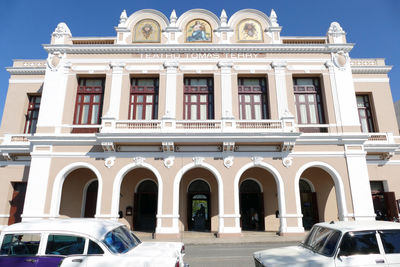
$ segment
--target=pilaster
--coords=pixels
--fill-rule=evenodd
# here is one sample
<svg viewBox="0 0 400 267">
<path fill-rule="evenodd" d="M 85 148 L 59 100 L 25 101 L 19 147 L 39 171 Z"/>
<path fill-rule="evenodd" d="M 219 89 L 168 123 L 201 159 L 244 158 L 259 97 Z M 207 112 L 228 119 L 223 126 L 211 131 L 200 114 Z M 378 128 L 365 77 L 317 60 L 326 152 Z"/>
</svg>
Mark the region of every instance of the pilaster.
<svg viewBox="0 0 400 267">
<path fill-rule="evenodd" d="M 218 63 L 218 67 L 220 68 L 221 74 L 221 85 L 222 95 L 221 99 L 222 115 L 222 119 L 233 119 L 232 110 L 232 69 L 233 63 L 231 62 L 226 61 L 222 61 Z"/>
<path fill-rule="evenodd" d="M 279 119 L 286 116 L 285 115 L 288 109 L 287 89 L 286 80 L 286 71 L 287 63 L 283 61 L 275 61 L 271 63 L 271 65 L 274 69 L 275 75 L 276 91 L 277 99 L 278 111 L 278 115 Z"/>
<path fill-rule="evenodd" d="M 165 112 L 163 118 L 164 119 L 176 119 L 176 94 L 177 80 L 177 76 L 178 62 L 174 61 L 169 61 L 164 63 L 164 67 L 166 70 L 166 81 L 165 96 L 166 94 L 165 101 Z"/>
<path fill-rule="evenodd" d="M 111 86 L 110 101 L 109 108 L 105 116 L 106 118 L 111 119 L 119 119 L 120 106 L 122 91 L 123 72 L 125 65 L 125 63 L 119 62 L 113 62 L 109 65 L 112 69 L 112 77 Z"/>
</svg>

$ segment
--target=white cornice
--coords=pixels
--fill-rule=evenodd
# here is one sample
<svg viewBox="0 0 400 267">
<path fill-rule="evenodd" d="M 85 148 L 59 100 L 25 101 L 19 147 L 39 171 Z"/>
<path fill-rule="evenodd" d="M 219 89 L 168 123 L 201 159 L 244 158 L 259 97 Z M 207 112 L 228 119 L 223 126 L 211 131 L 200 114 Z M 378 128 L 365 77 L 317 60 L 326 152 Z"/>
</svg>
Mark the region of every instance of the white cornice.
<svg viewBox="0 0 400 267">
<path fill-rule="evenodd" d="M 71 54 L 106 54 L 159 53 L 329 53 L 341 51 L 348 53 L 353 48 L 354 44 L 222 44 L 170 44 L 140 45 L 135 44 L 125 45 L 106 44 L 102 45 L 54 45 L 46 44 L 42 46 L 49 53 L 57 52 Z"/>
<path fill-rule="evenodd" d="M 24 67 L 7 67 L 6 70 L 12 75 L 44 75 L 46 70 L 46 68 L 44 67 L 36 67 L 32 68 Z"/>
<path fill-rule="evenodd" d="M 392 68 L 392 66 L 352 66 L 351 69 L 353 74 L 387 74 Z"/>
</svg>

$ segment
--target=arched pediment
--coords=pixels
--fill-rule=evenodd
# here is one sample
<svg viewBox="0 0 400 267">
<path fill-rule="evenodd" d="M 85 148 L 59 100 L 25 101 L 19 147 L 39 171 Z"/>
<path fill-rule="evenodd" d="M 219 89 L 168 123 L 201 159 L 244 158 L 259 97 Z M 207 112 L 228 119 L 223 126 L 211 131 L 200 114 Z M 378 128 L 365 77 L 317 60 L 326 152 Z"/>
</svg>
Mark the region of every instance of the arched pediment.
<svg viewBox="0 0 400 267">
<path fill-rule="evenodd" d="M 184 13 L 178 18 L 177 23 L 178 28 L 185 32 L 186 28 L 186 27 L 189 22 L 195 20 L 195 19 L 199 19 L 207 21 L 210 25 L 212 29 L 213 30 L 219 27 L 220 25 L 220 21 L 218 17 L 213 13 L 207 10 L 203 9 L 193 9 Z"/>
<path fill-rule="evenodd" d="M 126 21 L 125 25 L 128 29 L 132 31 L 136 24 L 141 21 L 147 19 L 156 21 L 160 26 L 161 30 L 168 26 L 169 25 L 169 21 L 167 17 L 162 13 L 159 11 L 152 9 L 144 9 L 137 11 L 130 15 Z"/>
<path fill-rule="evenodd" d="M 228 26 L 236 31 L 237 29 L 238 23 L 239 23 L 245 19 L 252 19 L 258 22 L 259 22 L 263 29 L 263 30 L 267 29 L 272 26 L 272 24 L 270 18 L 264 13 L 258 10 L 252 9 L 242 9 L 233 14 L 229 19 L 228 24 Z"/>
</svg>

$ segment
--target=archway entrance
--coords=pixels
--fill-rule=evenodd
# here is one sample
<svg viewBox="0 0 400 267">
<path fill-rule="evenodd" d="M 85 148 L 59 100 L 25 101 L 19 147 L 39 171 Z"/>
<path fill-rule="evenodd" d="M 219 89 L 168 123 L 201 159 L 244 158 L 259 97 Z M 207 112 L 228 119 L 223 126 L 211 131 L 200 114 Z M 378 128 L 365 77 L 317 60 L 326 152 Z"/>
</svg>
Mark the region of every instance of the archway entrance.
<svg viewBox="0 0 400 267">
<path fill-rule="evenodd" d="M 87 217 L 94 217 L 96 212 L 98 188 L 98 181 L 95 173 L 87 168 L 80 168 L 73 171 L 67 175 L 63 183 L 61 197 L 59 214 L 61 216 L 74 218 Z M 91 183 L 88 185 L 89 181 Z"/>
<path fill-rule="evenodd" d="M 310 229 L 314 223 L 329 221 L 334 221 L 339 220 L 338 203 L 334 179 L 327 171 L 319 167 L 310 167 L 303 172 L 300 176 L 299 183 L 299 190 L 301 205 L 301 211 L 303 215 L 303 227 L 306 229 Z"/>
<path fill-rule="evenodd" d="M 241 176 L 239 182 L 239 198 L 241 221 L 241 226 L 243 230 L 257 231 L 255 230 L 264 231 L 269 231 L 278 232 L 280 228 L 280 221 L 277 215 L 279 212 L 278 188 L 277 183 L 272 173 L 266 169 L 258 167 L 253 167 L 246 170 Z"/>
<path fill-rule="evenodd" d="M 86 190 L 86 195 L 84 211 L 84 217 L 87 218 L 94 218 L 96 211 L 97 198 L 98 190 L 98 181 L 97 180 L 90 182 L 90 183 Z"/>
<path fill-rule="evenodd" d="M 145 181 L 141 182 L 134 197 L 134 229 L 138 231 L 153 231 L 156 226 L 157 203 L 158 197 L 158 189 L 157 185 L 154 181 L 150 180 Z"/>
<path fill-rule="evenodd" d="M 194 180 L 190 185 L 188 189 L 188 230 L 199 231 L 211 231 L 210 224 L 210 212 L 211 208 L 210 203 L 210 187 L 205 181 L 201 180 Z"/>
<path fill-rule="evenodd" d="M 120 187 L 119 209 L 120 221 L 129 226 L 136 231 L 154 232 L 156 227 L 156 219 L 158 203 L 158 187 L 157 178 L 153 172 L 146 168 L 134 168 L 127 172 L 122 179 Z"/>
<path fill-rule="evenodd" d="M 261 189 L 257 182 L 250 180 L 244 180 L 240 186 L 240 204 L 241 222 L 241 226 L 242 230 L 246 230 L 255 231 L 264 229 L 264 220 L 261 219 L 264 218 L 264 200 Z"/>
<path fill-rule="evenodd" d="M 313 192 L 311 185 L 306 180 L 302 179 L 300 179 L 299 186 L 300 190 L 301 208 L 303 216 L 302 220 L 303 222 L 303 227 L 307 230 L 311 229 L 311 228 L 314 224 L 318 222 L 318 209 L 316 193 L 317 192 Z"/>
</svg>

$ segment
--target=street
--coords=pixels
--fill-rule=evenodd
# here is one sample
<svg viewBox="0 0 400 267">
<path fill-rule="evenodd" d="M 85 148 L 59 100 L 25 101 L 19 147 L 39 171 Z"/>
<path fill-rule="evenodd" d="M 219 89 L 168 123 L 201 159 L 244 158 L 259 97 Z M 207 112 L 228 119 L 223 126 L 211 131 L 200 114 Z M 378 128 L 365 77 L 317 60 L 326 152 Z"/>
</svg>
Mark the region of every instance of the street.
<svg viewBox="0 0 400 267">
<path fill-rule="evenodd" d="M 265 249 L 272 248 L 294 245 L 298 244 L 298 242 L 275 242 L 273 243 L 253 243 L 221 244 L 185 245 L 186 249 L 186 254 L 184 258 L 186 264 L 187 262 L 192 267 L 232 267 L 255 266 L 252 257 L 253 252 Z"/>
</svg>

